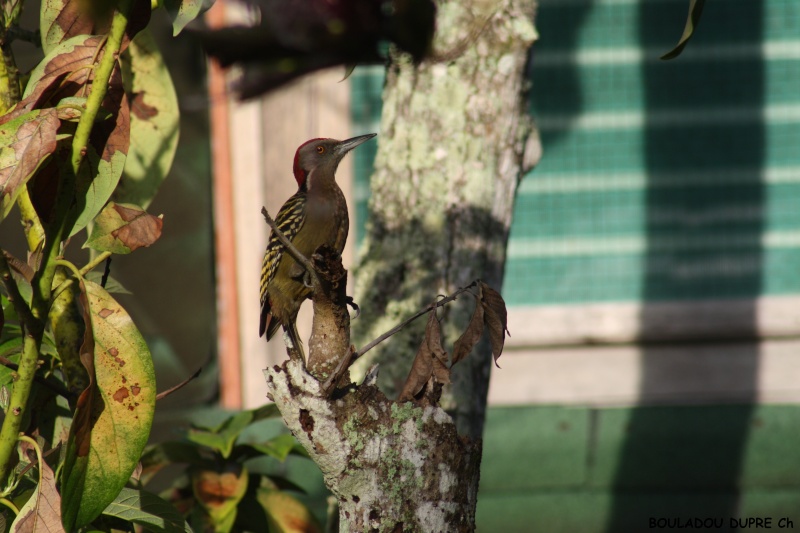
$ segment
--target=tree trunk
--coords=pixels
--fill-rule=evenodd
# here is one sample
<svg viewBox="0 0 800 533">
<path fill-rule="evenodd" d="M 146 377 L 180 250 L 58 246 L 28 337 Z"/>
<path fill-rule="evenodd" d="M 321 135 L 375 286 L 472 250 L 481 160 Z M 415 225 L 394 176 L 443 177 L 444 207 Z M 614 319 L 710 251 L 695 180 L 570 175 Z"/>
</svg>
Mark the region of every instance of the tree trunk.
<svg viewBox="0 0 800 533">
<path fill-rule="evenodd" d="M 439 1 L 433 57 L 416 66 L 404 55 L 395 55 L 387 71 L 380 136 L 374 172 L 365 250 L 356 273 L 355 299 L 362 307 L 362 316 L 353 323 L 354 342 L 361 346 L 435 299 L 437 294 L 448 294 L 478 277 L 499 291 L 502 287 L 507 241 L 517 186 L 523 174 L 530 169 L 540 153 L 538 136 L 532 135 L 524 89 L 528 49 L 537 36 L 533 24 L 534 0 Z M 488 342 L 481 342 L 472 355 L 453 369 L 453 386 L 446 390 L 441 404 L 454 416 L 459 432 L 477 440 L 482 434 L 492 354 Z M 424 321 L 419 321 L 363 357 L 357 366 L 360 372 L 379 361 L 381 371 L 380 388 L 393 398 L 400 391 L 423 333 Z M 473 303 L 467 297 L 444 310 L 444 335 L 452 343 L 468 323 Z"/>
<path fill-rule="evenodd" d="M 538 141 L 531 135 L 523 91 L 527 51 L 536 36 L 533 26 L 534 0 L 439 1 L 434 56 L 416 67 L 403 55 L 394 56 L 387 75 L 380 142 L 373 184 L 366 252 L 358 272 L 356 299 L 363 311 L 356 324 L 358 344 L 363 345 L 435 299 L 437 294 L 450 293 L 479 277 L 499 290 L 502 284 L 507 241 L 517 184 L 538 153 Z M 342 289 L 345 277 L 336 268 L 322 269 L 321 277 L 333 272 L 332 283 L 318 283 L 313 294 L 315 318 L 309 349 L 309 375 L 298 357 L 265 371 L 270 393 L 290 429 L 321 469 L 327 486 L 338 499 L 340 532 L 474 532 L 481 453 L 481 442 L 491 358 L 488 342 L 452 370 L 453 386 L 445 397 L 452 418 L 429 396 L 418 402 L 389 401 L 375 384 L 377 374 L 369 372 L 364 383 L 334 390 L 331 397 L 319 381 L 338 381 L 337 364 L 349 342 L 342 294 L 333 294 L 335 286 Z M 381 372 L 387 374 L 382 387 L 394 397 L 401 388 L 424 334 L 424 319 L 367 353 L 371 362 L 380 361 Z M 446 336 L 452 341 L 465 329 L 472 311 L 473 298 L 464 298 L 443 310 Z"/>
</svg>

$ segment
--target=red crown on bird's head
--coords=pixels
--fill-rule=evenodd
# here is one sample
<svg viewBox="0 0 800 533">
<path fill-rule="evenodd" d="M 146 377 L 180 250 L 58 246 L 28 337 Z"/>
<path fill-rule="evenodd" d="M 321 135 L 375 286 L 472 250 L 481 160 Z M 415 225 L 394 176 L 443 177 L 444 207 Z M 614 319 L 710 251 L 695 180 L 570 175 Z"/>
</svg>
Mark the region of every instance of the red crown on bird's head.
<svg viewBox="0 0 800 533">
<path fill-rule="evenodd" d="M 299 187 L 303 187 L 306 181 L 307 175 L 306 171 L 300 167 L 299 157 L 300 159 L 300 152 L 302 148 L 309 144 L 317 141 L 326 140 L 325 138 L 315 138 L 307 141 L 298 147 L 294 157 L 293 168 L 293 173 L 296 181 Z"/>
</svg>

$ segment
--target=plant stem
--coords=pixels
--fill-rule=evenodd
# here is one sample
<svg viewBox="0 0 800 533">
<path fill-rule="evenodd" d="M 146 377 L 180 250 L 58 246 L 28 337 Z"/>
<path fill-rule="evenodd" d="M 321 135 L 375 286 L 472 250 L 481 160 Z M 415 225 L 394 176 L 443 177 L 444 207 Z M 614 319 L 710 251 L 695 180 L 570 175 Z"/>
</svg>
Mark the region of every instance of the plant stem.
<svg viewBox="0 0 800 533">
<path fill-rule="evenodd" d="M 42 336 L 51 300 L 53 280 L 62 241 L 68 235 L 67 220 L 74 198 L 74 185 L 85 156 L 90 134 L 101 105 L 107 93 L 109 81 L 116 64 L 128 18 L 131 0 L 120 0 L 118 10 L 114 15 L 103 55 L 99 60 L 85 110 L 80 119 L 73 139 L 71 165 L 62 175 L 59 183 L 53 222 L 45 229 L 45 241 L 41 266 L 32 280 L 33 295 L 31 311 L 37 325 L 36 329 L 26 331 L 17 379 L 12 388 L 9 410 L 0 430 L 0 485 L 4 485 L 10 470 L 10 460 L 19 434 L 24 411 L 27 405 L 34 379 Z"/>
<path fill-rule="evenodd" d="M 29 251 L 33 253 L 42 246 L 45 238 L 45 233 L 41 223 L 33 205 L 26 185 L 20 188 L 20 192 L 17 198 L 17 205 L 20 211 L 20 216 L 27 242 Z"/>
</svg>

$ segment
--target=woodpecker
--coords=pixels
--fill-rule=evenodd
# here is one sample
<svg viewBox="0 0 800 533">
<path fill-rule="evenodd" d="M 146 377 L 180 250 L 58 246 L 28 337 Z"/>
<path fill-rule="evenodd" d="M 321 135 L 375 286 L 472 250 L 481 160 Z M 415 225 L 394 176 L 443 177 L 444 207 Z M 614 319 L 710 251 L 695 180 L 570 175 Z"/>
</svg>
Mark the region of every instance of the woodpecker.
<svg viewBox="0 0 800 533">
<path fill-rule="evenodd" d="M 348 233 L 349 219 L 345 197 L 335 180 L 335 173 L 340 162 L 349 151 L 377 135 L 373 133 L 352 138 L 343 141 L 319 138 L 307 141 L 298 148 L 294 158 L 293 171 L 298 187 L 297 192 L 286 201 L 279 211 L 275 221 L 280 230 L 304 256 L 309 257 L 322 245 L 327 244 L 341 254 L 344 248 Z M 296 327 L 296 318 L 302 302 L 311 296 L 311 289 L 305 281 L 305 269 L 292 258 L 273 231 L 270 236 L 262 264 L 260 284 L 260 336 L 266 335 L 269 341 L 281 325 L 296 348 L 301 346 Z"/>
</svg>

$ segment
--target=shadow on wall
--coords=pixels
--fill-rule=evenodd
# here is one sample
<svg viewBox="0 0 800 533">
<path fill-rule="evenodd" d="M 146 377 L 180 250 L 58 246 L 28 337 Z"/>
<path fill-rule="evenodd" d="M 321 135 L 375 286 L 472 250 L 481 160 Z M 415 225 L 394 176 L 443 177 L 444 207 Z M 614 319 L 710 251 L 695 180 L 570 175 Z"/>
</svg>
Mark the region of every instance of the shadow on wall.
<svg viewBox="0 0 800 533">
<path fill-rule="evenodd" d="M 759 177 L 765 164 L 765 127 L 761 120 L 764 101 L 764 65 L 761 53 L 763 2 L 762 1 L 708 3 L 698 33 L 679 58 L 664 63 L 655 58 L 672 47 L 685 18 L 686 4 L 670 2 L 644 2 L 640 4 L 640 40 L 647 58 L 642 66 L 646 112 L 644 119 L 647 175 L 646 220 L 647 243 L 641 320 L 643 340 L 660 338 L 666 325 L 650 302 L 726 298 L 754 302 L 742 309 L 750 324 L 736 336 L 752 339 L 756 333 L 755 299 L 761 294 L 764 191 Z M 640 530 L 650 517 L 738 516 L 741 468 L 751 423 L 752 407 L 745 398 L 741 405 L 718 407 L 639 407 L 631 409 L 613 485 L 614 497 L 607 532 Z M 652 402 L 669 366 L 655 347 L 643 349 L 640 397 L 643 403 Z M 754 393 L 757 375 L 758 351 L 755 344 L 737 346 L 737 371 L 730 374 L 729 389 Z M 733 46 L 751 53 L 722 55 Z M 702 322 L 708 318 L 699 313 L 689 322 Z M 686 183 L 676 187 L 676 177 Z"/>
</svg>

